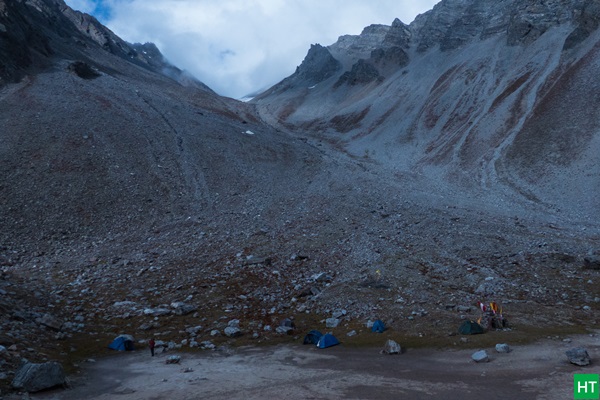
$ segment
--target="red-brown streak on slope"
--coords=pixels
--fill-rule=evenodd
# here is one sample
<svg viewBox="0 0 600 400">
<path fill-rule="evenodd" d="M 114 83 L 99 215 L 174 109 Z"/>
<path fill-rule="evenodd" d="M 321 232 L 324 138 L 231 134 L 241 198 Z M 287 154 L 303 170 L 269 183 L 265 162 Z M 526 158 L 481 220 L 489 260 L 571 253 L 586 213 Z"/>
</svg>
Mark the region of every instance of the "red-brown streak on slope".
<svg viewBox="0 0 600 400">
<path fill-rule="evenodd" d="M 541 168 L 546 164 L 567 165 L 579 158 L 591 138 L 598 129 L 595 113 L 600 105 L 600 98 L 592 86 L 595 82 L 592 78 L 599 69 L 593 65 L 598 58 L 597 54 L 600 50 L 599 43 L 590 52 L 566 69 L 547 92 L 541 97 L 532 110 L 530 116 L 517 136 L 507 153 L 507 158 L 517 161 L 522 168 L 530 168 L 537 165 Z M 537 155 L 534 159 L 530 155 Z M 557 126 L 563 127 L 560 131 Z"/>
<path fill-rule="evenodd" d="M 360 112 L 354 112 L 336 116 L 331 119 L 330 122 L 337 131 L 341 133 L 346 133 L 360 126 L 360 122 L 363 120 L 370 110 L 371 106 L 369 105 Z"/>
<path fill-rule="evenodd" d="M 430 91 L 430 95 L 439 88 L 442 90 L 442 85 L 444 86 L 443 90 L 444 90 L 449 86 L 449 82 L 452 80 L 448 79 L 453 75 L 455 75 L 455 73 L 459 67 L 459 65 L 455 65 L 442 74 L 435 83 L 432 87 Z"/>
<path fill-rule="evenodd" d="M 527 92 L 527 88 L 533 84 L 530 82 L 525 89 L 519 92 L 508 113 L 506 114 L 508 118 L 504 122 L 503 127 L 491 135 L 487 141 L 477 134 L 489 128 L 481 125 L 486 122 L 480 122 L 472 128 L 459 152 L 460 166 L 466 169 L 469 164 L 485 156 L 485 153 L 492 151 L 498 147 L 515 126 L 523 113 L 523 102 Z"/>
<path fill-rule="evenodd" d="M 516 91 L 528 80 L 531 75 L 531 70 L 510 83 L 502 93 L 498 96 L 496 98 L 490 108 L 490 112 L 492 112 L 497 108 L 499 104 Z"/>
</svg>

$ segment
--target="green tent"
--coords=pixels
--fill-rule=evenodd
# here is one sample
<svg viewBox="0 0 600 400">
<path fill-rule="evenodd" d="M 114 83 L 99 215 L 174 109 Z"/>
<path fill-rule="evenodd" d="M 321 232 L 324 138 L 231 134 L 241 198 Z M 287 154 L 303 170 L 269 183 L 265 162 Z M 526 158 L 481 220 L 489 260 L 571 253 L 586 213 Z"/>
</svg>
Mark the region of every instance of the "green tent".
<svg viewBox="0 0 600 400">
<path fill-rule="evenodd" d="M 481 334 L 484 333 L 484 329 L 481 325 L 474 321 L 467 320 L 462 323 L 458 330 L 460 334 L 465 335 Z"/>
</svg>

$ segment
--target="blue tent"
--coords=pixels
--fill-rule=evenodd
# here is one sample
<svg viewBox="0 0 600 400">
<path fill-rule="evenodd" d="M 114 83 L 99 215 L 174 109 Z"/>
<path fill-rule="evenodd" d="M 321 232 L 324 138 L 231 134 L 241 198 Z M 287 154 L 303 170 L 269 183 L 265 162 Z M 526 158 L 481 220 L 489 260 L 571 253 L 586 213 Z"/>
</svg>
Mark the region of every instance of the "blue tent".
<svg viewBox="0 0 600 400">
<path fill-rule="evenodd" d="M 376 320 L 373 325 L 372 328 L 372 332 L 379 333 L 383 333 L 385 330 L 385 324 L 380 320 Z"/>
<path fill-rule="evenodd" d="M 130 351 L 134 350 L 134 340 L 132 336 L 130 335 L 121 335 L 116 338 L 113 341 L 108 347 L 111 349 L 119 351 Z"/>
<path fill-rule="evenodd" d="M 331 334 L 327 333 L 320 338 L 317 344 L 318 349 L 319 348 L 325 348 L 333 346 L 340 344 L 340 342 Z"/>
<path fill-rule="evenodd" d="M 306 344 L 317 344 L 319 340 L 323 335 L 322 333 L 317 330 L 311 330 L 305 337 L 303 343 Z"/>
</svg>

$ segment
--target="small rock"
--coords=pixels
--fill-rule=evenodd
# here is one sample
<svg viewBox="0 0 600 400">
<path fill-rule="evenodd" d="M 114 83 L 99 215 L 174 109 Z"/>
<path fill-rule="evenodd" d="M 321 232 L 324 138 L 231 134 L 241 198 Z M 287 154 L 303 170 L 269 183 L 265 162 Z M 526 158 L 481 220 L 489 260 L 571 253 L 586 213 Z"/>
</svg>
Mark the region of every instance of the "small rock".
<svg viewBox="0 0 600 400">
<path fill-rule="evenodd" d="M 281 327 L 284 327 L 294 329 L 295 327 L 295 323 L 289 318 L 285 318 L 280 324 Z"/>
<path fill-rule="evenodd" d="M 357 332 L 354 330 L 353 330 L 347 333 L 348 338 L 349 337 L 352 337 L 357 335 Z"/>
<path fill-rule="evenodd" d="M 171 304 L 171 305 L 174 309 L 174 313 L 177 315 L 186 315 L 196 311 L 198 307 L 181 302 L 176 302 Z"/>
<path fill-rule="evenodd" d="M 276 328 L 276 332 L 280 334 L 292 334 L 293 332 L 293 328 L 286 326 L 280 326 Z"/>
<path fill-rule="evenodd" d="M 326 319 L 326 327 L 329 328 L 334 328 L 338 327 L 339 323 L 341 322 L 340 319 L 334 318 L 330 318 Z"/>
<path fill-rule="evenodd" d="M 203 327 L 201 326 L 194 326 L 196 327 L 191 327 L 186 329 L 186 332 L 191 335 L 195 335 L 199 333 L 198 332 L 202 330 Z"/>
<path fill-rule="evenodd" d="M 481 350 L 472 354 L 471 358 L 477 363 L 485 362 L 489 362 L 489 357 L 486 351 L 485 350 Z"/>
<path fill-rule="evenodd" d="M 170 355 L 166 360 L 166 364 L 179 364 L 181 360 L 181 357 L 177 355 Z"/>
<path fill-rule="evenodd" d="M 214 350 L 216 347 L 212 342 L 208 341 L 203 341 L 201 344 L 201 348 L 203 349 Z"/>
<path fill-rule="evenodd" d="M 388 340 L 382 352 L 385 354 L 390 354 L 388 355 L 396 354 L 400 354 L 401 352 L 401 346 L 396 342 L 392 340 Z"/>
<path fill-rule="evenodd" d="M 160 327 L 159 326 L 159 325 L 155 323 L 143 323 L 139 328 L 140 330 L 147 331 L 152 329 Z"/>
<path fill-rule="evenodd" d="M 45 326 L 55 331 L 60 331 L 63 324 L 63 323 L 56 318 L 49 314 L 44 314 L 41 318 L 37 319 L 36 320 L 37 323 L 41 325 Z"/>
<path fill-rule="evenodd" d="M 496 344 L 495 348 L 496 352 L 501 353 L 509 353 L 511 350 L 508 344 Z"/>
<path fill-rule="evenodd" d="M 162 308 L 154 309 L 149 308 L 143 310 L 144 315 L 148 315 L 157 317 L 158 316 L 168 315 L 171 314 L 171 310 Z"/>
<path fill-rule="evenodd" d="M 568 359 L 570 363 L 580 366 L 586 366 L 590 364 L 591 360 L 588 353 L 586 349 L 582 348 L 574 348 L 567 351 L 566 354 Z"/>
<path fill-rule="evenodd" d="M 233 338 L 241 336 L 242 334 L 240 329 L 236 327 L 228 326 L 229 327 L 225 328 L 224 333 L 227 337 Z"/>
</svg>

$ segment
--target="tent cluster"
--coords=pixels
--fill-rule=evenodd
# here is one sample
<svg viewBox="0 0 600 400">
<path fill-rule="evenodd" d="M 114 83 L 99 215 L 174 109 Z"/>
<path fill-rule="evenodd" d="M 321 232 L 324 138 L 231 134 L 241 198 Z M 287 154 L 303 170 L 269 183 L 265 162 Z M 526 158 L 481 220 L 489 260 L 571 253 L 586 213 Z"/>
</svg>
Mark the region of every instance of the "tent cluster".
<svg viewBox="0 0 600 400">
<path fill-rule="evenodd" d="M 331 333 L 323 334 L 317 330 L 312 330 L 304 337 L 303 344 L 310 344 L 315 345 L 319 348 L 326 348 L 334 346 L 340 344 L 339 340 Z M 386 328 L 384 323 L 380 320 L 376 320 L 370 330 L 375 333 L 383 333 Z"/>
<path fill-rule="evenodd" d="M 315 345 L 319 348 L 326 348 L 334 346 L 340 344 L 337 338 L 333 335 L 329 333 L 323 335 L 322 333 L 316 330 L 311 330 L 305 337 L 303 343 L 306 344 L 311 344 Z"/>
</svg>

